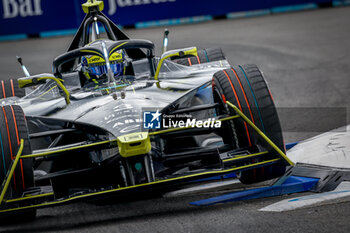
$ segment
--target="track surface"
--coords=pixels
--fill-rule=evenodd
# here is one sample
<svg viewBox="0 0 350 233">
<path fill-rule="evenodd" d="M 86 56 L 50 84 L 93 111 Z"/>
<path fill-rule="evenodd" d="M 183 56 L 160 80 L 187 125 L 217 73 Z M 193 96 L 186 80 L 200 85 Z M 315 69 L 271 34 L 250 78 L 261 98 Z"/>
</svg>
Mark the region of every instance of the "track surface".
<svg viewBox="0 0 350 233">
<path fill-rule="evenodd" d="M 222 47 L 231 64 L 255 63 L 263 70 L 279 110 L 283 128 L 287 142 L 304 139 L 324 131 L 350 122 L 349 112 L 350 100 L 350 42 L 350 7 L 328 9 L 275 15 L 235 20 L 225 20 L 209 22 L 193 25 L 186 25 L 170 27 L 170 49 L 196 45 L 200 48 L 213 47 Z M 212 193 L 205 196 L 191 196 L 163 199 L 159 198 L 143 201 L 100 205 L 85 203 L 40 210 L 36 222 L 14 225 L 0 226 L 0 232 L 42 232 L 47 231 L 92 232 L 269 232 L 350 232 L 350 225 L 348 221 L 350 213 L 350 201 L 343 200 L 331 204 L 281 213 L 264 213 L 257 210 L 267 205 L 281 200 L 286 197 L 267 198 L 260 200 L 246 201 L 202 208 L 188 206 L 188 202 L 215 195 L 219 193 Z M 0 79 L 16 78 L 23 76 L 19 66 L 16 62 L 15 55 L 21 55 L 31 74 L 50 72 L 52 59 L 68 48 L 71 37 L 62 38 L 36 39 L 17 42 L 0 43 L 1 56 L 0 61 Z M 163 28 L 146 29 L 125 31 L 133 38 L 142 38 L 152 40 L 160 50 Z M 311 109 L 303 109 L 309 112 L 301 111 L 301 108 L 339 107 L 342 109 L 324 109 L 322 119 L 316 118 Z"/>
</svg>

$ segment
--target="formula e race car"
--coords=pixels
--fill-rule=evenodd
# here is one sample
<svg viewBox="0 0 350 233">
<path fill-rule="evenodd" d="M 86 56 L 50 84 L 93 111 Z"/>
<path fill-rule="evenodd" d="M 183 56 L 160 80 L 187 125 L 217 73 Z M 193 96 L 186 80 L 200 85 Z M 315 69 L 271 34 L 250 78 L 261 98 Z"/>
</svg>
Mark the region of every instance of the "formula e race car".
<svg viewBox="0 0 350 233">
<path fill-rule="evenodd" d="M 284 174 L 286 166 L 294 165 L 286 156 L 281 128 L 272 97 L 262 74 L 255 65 L 230 66 L 220 48 L 199 50 L 195 47 L 166 51 L 166 45 L 160 58 L 155 56 L 153 43 L 147 40 L 130 39 L 109 19 L 102 13 L 103 1 L 89 1 L 82 5 L 86 15 L 67 52 L 57 57 L 53 62 L 53 74 L 30 75 L 22 65 L 26 77 L 0 81 L 0 179 L 2 183 L 0 201 L 0 218 L 16 215 L 29 219 L 34 217 L 37 209 L 87 199 L 114 197 L 119 198 L 142 192 L 158 193 L 176 189 L 190 182 L 200 182 L 210 177 L 236 174 L 242 183 L 248 184 L 278 177 Z M 168 38 L 165 32 L 165 45 Z"/>
</svg>

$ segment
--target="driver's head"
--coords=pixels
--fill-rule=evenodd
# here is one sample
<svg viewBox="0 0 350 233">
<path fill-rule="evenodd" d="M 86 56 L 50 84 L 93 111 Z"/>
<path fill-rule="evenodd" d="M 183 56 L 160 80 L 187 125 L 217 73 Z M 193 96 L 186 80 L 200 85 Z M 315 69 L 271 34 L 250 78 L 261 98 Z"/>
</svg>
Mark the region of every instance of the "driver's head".
<svg viewBox="0 0 350 233">
<path fill-rule="evenodd" d="M 86 72 L 91 76 L 94 78 L 99 78 L 103 75 L 108 73 L 107 67 L 105 59 L 99 56 L 95 55 L 89 55 L 87 56 L 83 56 L 82 59 L 82 65 L 84 72 Z M 123 50 L 118 50 L 114 52 L 109 56 L 109 61 L 111 69 L 114 74 L 115 77 L 119 76 L 124 74 L 124 54 Z"/>
</svg>

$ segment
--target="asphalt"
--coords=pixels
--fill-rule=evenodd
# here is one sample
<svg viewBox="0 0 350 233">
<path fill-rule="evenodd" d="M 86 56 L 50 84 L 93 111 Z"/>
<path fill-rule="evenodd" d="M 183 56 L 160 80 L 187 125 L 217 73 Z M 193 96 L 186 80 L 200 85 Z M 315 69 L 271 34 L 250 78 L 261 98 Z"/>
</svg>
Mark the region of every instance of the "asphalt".
<svg viewBox="0 0 350 233">
<path fill-rule="evenodd" d="M 343 7 L 272 15 L 234 20 L 219 20 L 197 24 L 174 26 L 170 27 L 170 48 L 189 47 L 195 45 L 200 48 L 221 47 L 231 64 L 257 64 L 264 73 L 279 111 L 286 142 L 301 140 L 328 130 L 350 123 L 350 94 L 350 42 L 350 7 Z M 205 197 L 214 196 L 221 193 L 210 193 L 202 196 L 196 195 L 107 204 L 85 203 L 39 210 L 37 221 L 13 225 L 0 226 L 0 232 L 56 232 L 60 231 L 73 232 L 284 232 L 350 232 L 348 217 L 350 213 L 350 202 L 346 199 L 318 206 L 281 213 L 269 213 L 256 211 L 263 207 L 294 195 L 239 202 L 206 207 L 192 207 L 188 203 Z M 23 76 L 14 56 L 21 55 L 31 74 L 50 72 L 53 59 L 68 47 L 71 37 L 35 39 L 21 41 L 0 43 L 0 79 L 17 78 Z M 125 31 L 133 38 L 151 39 L 156 45 L 158 55 L 160 50 L 163 28 L 152 28 L 139 30 L 131 29 Z"/>
</svg>

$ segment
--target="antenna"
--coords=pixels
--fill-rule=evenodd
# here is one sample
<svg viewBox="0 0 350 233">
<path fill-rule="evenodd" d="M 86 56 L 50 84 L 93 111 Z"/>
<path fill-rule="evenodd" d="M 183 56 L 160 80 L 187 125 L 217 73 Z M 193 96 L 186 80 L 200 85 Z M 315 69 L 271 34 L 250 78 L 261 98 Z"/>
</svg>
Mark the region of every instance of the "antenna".
<svg viewBox="0 0 350 233">
<path fill-rule="evenodd" d="M 170 33 L 168 29 L 165 29 L 164 32 L 163 43 L 162 54 L 163 54 L 167 51 L 168 41 L 169 41 L 168 38 L 169 33 Z"/>
<path fill-rule="evenodd" d="M 16 56 L 17 60 L 20 64 L 23 71 L 26 77 L 30 77 L 30 74 L 25 66 L 22 61 L 22 58 L 20 56 Z"/>
</svg>

